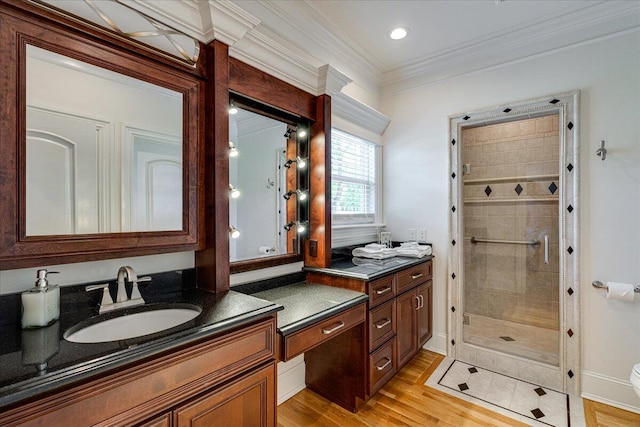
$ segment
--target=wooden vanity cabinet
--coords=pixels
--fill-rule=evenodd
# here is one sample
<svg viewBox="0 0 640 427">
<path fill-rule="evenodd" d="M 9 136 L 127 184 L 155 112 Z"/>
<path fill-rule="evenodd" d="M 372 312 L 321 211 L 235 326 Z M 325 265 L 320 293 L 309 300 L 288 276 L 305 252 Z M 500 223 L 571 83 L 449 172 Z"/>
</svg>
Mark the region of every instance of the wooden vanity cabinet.
<svg viewBox="0 0 640 427">
<path fill-rule="evenodd" d="M 400 368 L 406 364 L 432 336 L 431 322 L 432 314 L 432 281 L 428 280 L 427 282 L 399 296 L 397 300 L 397 321 L 398 325 L 402 325 L 398 330 L 396 339 L 397 347 L 398 367 Z"/>
<path fill-rule="evenodd" d="M 0 413 L 0 426 L 30 426 L 67 427 L 71 425 L 102 426 L 174 427 L 185 426 L 276 426 L 276 364 L 275 357 L 276 335 L 276 316 L 272 315 L 249 325 L 178 348 L 117 369 L 33 401 L 28 402 Z"/>
<path fill-rule="evenodd" d="M 369 397 L 379 390 L 388 380 L 412 358 L 432 336 L 432 261 L 428 260 L 371 281 L 325 274 L 318 271 L 308 272 L 306 280 L 310 283 L 316 283 L 350 289 L 368 294 L 369 298 L 366 316 L 366 341 L 368 345 L 368 356 L 366 360 L 367 381 L 366 390 Z"/>
</svg>

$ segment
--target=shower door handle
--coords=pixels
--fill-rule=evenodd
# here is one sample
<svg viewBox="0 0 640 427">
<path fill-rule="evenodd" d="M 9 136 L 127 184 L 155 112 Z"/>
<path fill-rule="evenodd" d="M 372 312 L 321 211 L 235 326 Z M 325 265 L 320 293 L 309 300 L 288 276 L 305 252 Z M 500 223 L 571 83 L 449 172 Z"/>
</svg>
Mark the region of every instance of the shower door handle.
<svg viewBox="0 0 640 427">
<path fill-rule="evenodd" d="M 544 237 L 544 262 L 545 264 L 549 264 L 549 237 L 550 236 L 546 235 Z"/>
</svg>

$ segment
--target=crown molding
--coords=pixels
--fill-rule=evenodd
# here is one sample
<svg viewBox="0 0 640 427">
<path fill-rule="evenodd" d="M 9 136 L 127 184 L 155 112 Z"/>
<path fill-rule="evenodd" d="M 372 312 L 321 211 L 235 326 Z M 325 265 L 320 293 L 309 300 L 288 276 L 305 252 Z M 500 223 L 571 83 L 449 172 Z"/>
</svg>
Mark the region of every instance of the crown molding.
<svg viewBox="0 0 640 427">
<path fill-rule="evenodd" d="M 347 85 L 353 81 L 344 74 L 334 68 L 331 65 L 327 64 L 319 68 L 318 90 L 320 94 L 326 94 L 333 96 L 337 94 Z"/>
<path fill-rule="evenodd" d="M 215 39 L 231 46 L 244 37 L 244 35 L 258 25 L 260 21 L 233 2 L 226 0 L 210 0 L 206 1 L 184 0 L 173 1 L 159 0 L 124 0 L 123 2 L 141 12 L 161 22 L 166 22 L 174 28 L 206 44 Z"/>
<path fill-rule="evenodd" d="M 313 7 L 311 2 L 304 0 L 302 1 L 278 2 L 260 2 L 261 6 L 279 21 L 287 27 L 286 37 L 306 49 L 309 54 L 319 59 L 324 63 L 331 63 L 351 76 L 355 77 L 359 84 L 368 91 L 379 96 L 383 75 L 380 67 L 369 60 L 361 53 L 364 49 L 358 47 L 357 43 L 336 27 Z"/>
<path fill-rule="evenodd" d="M 389 117 L 343 93 L 339 92 L 332 96 L 331 102 L 332 108 L 332 114 L 342 119 L 373 132 L 378 135 L 382 135 L 391 121 Z"/>
<path fill-rule="evenodd" d="M 198 3 L 192 0 L 172 1 L 150 0 L 120 0 L 121 2 L 142 13 L 160 22 L 170 26 L 202 42 L 207 43 L 208 41 L 205 36 L 207 29 L 203 24 L 202 14 L 201 8 Z"/>
<path fill-rule="evenodd" d="M 413 89 L 472 72 L 582 43 L 586 40 L 592 40 L 624 32 L 640 26 L 640 2 L 611 1 L 597 4 L 567 15 L 563 15 L 522 28 L 513 29 L 509 34 L 494 34 L 471 43 L 458 45 L 451 49 L 440 51 L 411 63 L 406 63 L 386 73 L 382 85 L 382 96 L 387 96 Z"/>
<path fill-rule="evenodd" d="M 245 11 L 232 1 L 224 0 L 209 0 L 207 3 L 210 16 L 213 36 L 207 41 L 218 40 L 230 46 L 232 46 L 240 40 L 253 29 L 260 24 L 260 20 Z"/>
</svg>

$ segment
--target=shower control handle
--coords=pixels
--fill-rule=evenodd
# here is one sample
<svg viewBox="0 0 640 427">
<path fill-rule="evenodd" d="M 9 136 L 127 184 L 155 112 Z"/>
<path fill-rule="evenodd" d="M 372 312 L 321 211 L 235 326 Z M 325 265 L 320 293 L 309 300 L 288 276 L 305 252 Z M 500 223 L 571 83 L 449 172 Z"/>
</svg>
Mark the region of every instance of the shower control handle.
<svg viewBox="0 0 640 427">
<path fill-rule="evenodd" d="M 549 237 L 550 236 L 546 235 L 544 237 L 544 264 L 549 264 Z"/>
</svg>

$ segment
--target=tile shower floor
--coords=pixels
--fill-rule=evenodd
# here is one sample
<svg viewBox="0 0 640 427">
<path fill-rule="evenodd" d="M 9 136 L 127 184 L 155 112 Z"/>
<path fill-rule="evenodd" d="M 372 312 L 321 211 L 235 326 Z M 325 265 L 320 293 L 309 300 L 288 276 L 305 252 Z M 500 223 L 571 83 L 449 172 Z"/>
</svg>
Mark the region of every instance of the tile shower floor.
<svg viewBox="0 0 640 427">
<path fill-rule="evenodd" d="M 497 412 L 524 423 L 534 426 L 573 427 L 584 426 L 585 422 L 581 399 L 527 382 L 500 374 L 447 357 L 441 363 L 424 385 L 446 392 L 454 396 Z"/>
<path fill-rule="evenodd" d="M 464 341 L 467 343 L 549 364 L 558 367 L 559 341 L 558 330 L 550 329 L 476 315 L 469 314 L 469 324 L 463 326 Z"/>
</svg>

